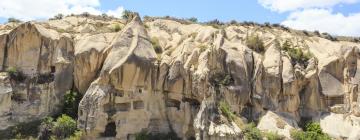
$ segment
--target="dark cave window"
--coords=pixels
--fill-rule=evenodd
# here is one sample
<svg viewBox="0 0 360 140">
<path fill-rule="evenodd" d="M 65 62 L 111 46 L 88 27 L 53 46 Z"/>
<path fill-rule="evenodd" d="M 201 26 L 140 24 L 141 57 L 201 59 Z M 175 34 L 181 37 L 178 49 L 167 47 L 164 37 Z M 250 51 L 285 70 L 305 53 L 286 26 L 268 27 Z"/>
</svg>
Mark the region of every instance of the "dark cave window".
<svg viewBox="0 0 360 140">
<path fill-rule="evenodd" d="M 111 122 L 107 124 L 105 128 L 105 130 L 101 135 L 104 137 L 115 137 L 116 135 L 116 126 L 115 122 Z"/>
<path fill-rule="evenodd" d="M 50 69 L 51 69 L 51 73 L 55 73 L 56 71 L 55 66 L 51 66 Z"/>
<path fill-rule="evenodd" d="M 115 92 L 115 96 L 121 97 L 125 96 L 124 95 L 123 91 L 119 92 Z"/>
<path fill-rule="evenodd" d="M 134 101 L 133 103 L 133 107 L 135 110 L 138 109 L 144 109 L 144 105 L 143 101 Z"/>
<path fill-rule="evenodd" d="M 142 89 L 138 89 L 138 92 L 141 93 L 142 93 Z"/>
<path fill-rule="evenodd" d="M 129 103 L 119 103 L 115 104 L 116 111 L 120 111 L 124 112 L 125 111 L 129 111 L 131 107 L 131 104 Z"/>
<path fill-rule="evenodd" d="M 177 100 L 173 99 L 169 99 L 167 100 L 166 101 L 166 107 L 174 107 L 178 109 L 179 110 L 180 110 L 180 106 L 181 102 Z"/>
</svg>

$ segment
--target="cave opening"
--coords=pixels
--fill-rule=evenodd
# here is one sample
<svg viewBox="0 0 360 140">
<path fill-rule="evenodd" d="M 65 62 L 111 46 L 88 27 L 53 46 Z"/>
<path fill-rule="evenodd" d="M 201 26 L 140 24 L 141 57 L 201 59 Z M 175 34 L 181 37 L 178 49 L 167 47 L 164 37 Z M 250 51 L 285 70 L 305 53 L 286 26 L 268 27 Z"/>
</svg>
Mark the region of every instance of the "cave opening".
<svg viewBox="0 0 360 140">
<path fill-rule="evenodd" d="M 115 137 L 117 133 L 116 130 L 116 126 L 115 122 L 111 122 L 107 124 L 105 128 L 105 130 L 102 134 L 102 137 Z"/>
<path fill-rule="evenodd" d="M 56 70 L 55 66 L 50 66 L 51 72 L 51 73 L 55 73 L 56 71 Z"/>
</svg>

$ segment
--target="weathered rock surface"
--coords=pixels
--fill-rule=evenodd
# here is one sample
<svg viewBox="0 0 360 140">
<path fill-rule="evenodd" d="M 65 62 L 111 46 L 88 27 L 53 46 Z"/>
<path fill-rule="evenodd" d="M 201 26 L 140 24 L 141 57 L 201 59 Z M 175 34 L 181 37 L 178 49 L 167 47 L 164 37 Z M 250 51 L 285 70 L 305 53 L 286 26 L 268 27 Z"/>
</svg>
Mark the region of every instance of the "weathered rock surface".
<svg viewBox="0 0 360 140">
<path fill-rule="evenodd" d="M 274 27 L 262 27 L 251 25 L 229 25 L 219 29 L 211 26 L 196 24 L 184 24 L 173 20 L 155 19 L 142 22 L 138 16 L 128 22 L 116 19 L 102 20 L 83 17 L 70 16 L 60 20 L 52 20 L 44 22 L 30 22 L 17 25 L 7 24 L 0 28 L 0 110 L 0 130 L 19 123 L 43 118 L 58 112 L 62 103 L 64 93 L 69 90 L 76 90 L 84 95 L 78 110 L 78 127 L 85 131 L 87 138 L 114 137 L 118 139 L 134 139 L 137 133 L 144 131 L 152 133 L 170 133 L 184 139 L 243 139 L 241 127 L 231 116 L 257 122 L 259 130 L 274 132 L 290 138 L 290 131 L 298 128 L 298 124 L 304 120 L 319 120 L 324 131 L 335 138 L 359 139 L 360 107 L 358 92 L 360 77 L 359 50 L 360 44 L 343 41 L 332 41 L 316 36 L 306 36 L 292 30 L 288 31 Z M 264 52 L 257 52 L 246 46 L 246 36 L 255 33 L 264 41 Z M 300 59 L 283 46 L 287 42 L 294 44 L 291 48 L 309 56 L 302 55 Z M 15 68 L 21 75 L 5 71 L 10 68 Z M 119 25 L 122 29 L 118 32 L 114 32 L 113 25 Z"/>
<path fill-rule="evenodd" d="M 64 93 L 72 88 L 73 76 L 72 77 L 73 69 L 74 50 L 73 43 L 70 37 L 59 35 L 57 32 L 50 29 L 46 29 L 40 25 L 32 23 L 24 23 L 5 35 L 6 40 L 1 45 L 1 63 L 2 71 L 9 69 L 17 70 L 9 74 L 2 72 L 1 74 L 1 116 L 0 129 L 5 129 L 10 126 L 23 122 L 27 122 L 48 116 L 57 112 L 62 108 L 58 107 L 61 103 Z"/>
</svg>

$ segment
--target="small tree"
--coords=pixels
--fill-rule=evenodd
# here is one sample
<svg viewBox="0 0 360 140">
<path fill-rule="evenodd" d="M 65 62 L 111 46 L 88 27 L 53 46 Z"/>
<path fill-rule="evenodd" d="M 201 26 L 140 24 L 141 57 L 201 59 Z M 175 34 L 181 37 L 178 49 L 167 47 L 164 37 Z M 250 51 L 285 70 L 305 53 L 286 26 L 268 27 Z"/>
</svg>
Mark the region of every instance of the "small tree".
<svg viewBox="0 0 360 140">
<path fill-rule="evenodd" d="M 128 20 L 128 21 L 134 18 L 135 16 L 135 12 L 133 12 L 129 10 L 124 10 L 122 16 L 122 18 Z"/>
<path fill-rule="evenodd" d="M 44 119 L 43 120 L 39 128 L 40 130 L 39 129 L 38 139 L 41 140 L 49 140 L 51 138 L 52 132 L 53 122 L 53 118 L 49 117 L 48 117 Z"/>
<path fill-rule="evenodd" d="M 63 19 L 64 15 L 60 13 L 56 15 L 55 14 L 54 19 L 60 20 L 61 19 Z"/>
<path fill-rule="evenodd" d="M 192 17 L 188 19 L 190 21 L 194 23 L 197 23 L 198 21 L 198 19 L 194 17 Z"/>
<path fill-rule="evenodd" d="M 52 128 L 53 133 L 57 138 L 62 139 L 69 137 L 74 134 L 77 129 L 76 121 L 70 117 L 66 115 L 63 114 L 62 116 L 58 118 L 56 122 L 54 122 L 53 130 Z"/>
<path fill-rule="evenodd" d="M 81 16 L 86 17 L 90 17 L 90 13 L 88 12 L 83 12 L 81 15 Z"/>
<path fill-rule="evenodd" d="M 162 53 L 162 49 L 159 42 L 158 38 L 154 37 L 152 39 L 151 37 L 151 42 L 154 49 L 157 54 L 161 54 Z"/>
<path fill-rule="evenodd" d="M 8 18 L 8 23 L 17 23 L 21 22 L 21 20 L 14 18 Z"/>
<path fill-rule="evenodd" d="M 115 24 L 113 28 L 114 32 L 118 32 L 122 29 L 121 28 L 119 24 Z"/>
<path fill-rule="evenodd" d="M 257 35 L 253 34 L 249 35 L 246 38 L 245 42 L 248 47 L 253 50 L 259 53 L 261 53 L 265 51 L 263 40 Z"/>
</svg>

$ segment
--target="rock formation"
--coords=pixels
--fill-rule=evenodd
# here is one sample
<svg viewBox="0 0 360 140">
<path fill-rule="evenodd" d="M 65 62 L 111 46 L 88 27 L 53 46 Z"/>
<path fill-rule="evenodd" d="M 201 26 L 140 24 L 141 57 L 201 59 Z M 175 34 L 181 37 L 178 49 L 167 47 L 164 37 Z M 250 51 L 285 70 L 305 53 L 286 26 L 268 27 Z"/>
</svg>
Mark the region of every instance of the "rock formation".
<svg viewBox="0 0 360 140">
<path fill-rule="evenodd" d="M 299 129 L 299 123 L 308 120 L 319 121 L 324 131 L 334 138 L 360 139 L 360 104 L 359 91 L 360 75 L 359 52 L 360 44 L 348 41 L 332 41 L 316 35 L 307 35 L 299 31 L 283 29 L 279 27 L 273 27 L 253 25 L 229 25 L 219 28 L 211 26 L 159 18 L 153 18 L 143 21 L 137 16 L 127 22 L 119 19 L 100 20 L 87 17 L 70 16 L 63 19 L 40 22 L 29 22 L 17 25 L 8 24 L 0 26 L 0 69 L 0 129 L 5 129 L 16 124 L 47 117 L 60 111 L 64 93 L 69 90 L 76 90 L 83 95 L 78 112 L 78 127 L 85 132 L 87 138 L 114 137 L 118 139 L 134 139 L 139 132 L 162 133 L 171 133 L 182 139 L 202 139 L 206 140 L 227 139 L 242 139 L 242 124 L 257 120 L 259 130 L 273 132 L 290 138 L 290 130 Z M 254 34 L 263 41 L 264 51 L 259 51 L 249 46 L 246 39 Z M 122 27 L 121 31 L 115 33 L 112 28 L 115 24 Z"/>
</svg>

